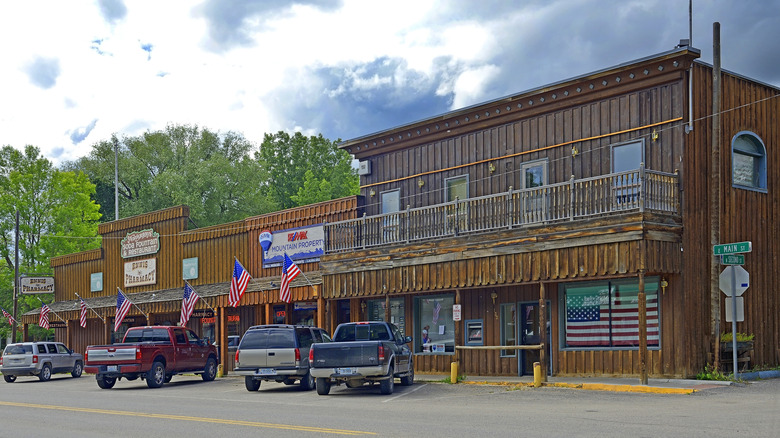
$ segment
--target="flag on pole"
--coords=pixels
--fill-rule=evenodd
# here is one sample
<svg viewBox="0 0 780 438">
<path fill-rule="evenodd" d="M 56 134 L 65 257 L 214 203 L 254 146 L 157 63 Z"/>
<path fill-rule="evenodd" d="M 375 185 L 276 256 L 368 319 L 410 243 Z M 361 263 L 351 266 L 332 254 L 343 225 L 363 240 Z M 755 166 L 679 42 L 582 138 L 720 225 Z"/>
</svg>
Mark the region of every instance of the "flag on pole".
<svg viewBox="0 0 780 438">
<path fill-rule="evenodd" d="M 233 274 L 231 282 L 229 297 L 229 304 L 233 307 L 237 307 L 242 297 L 246 290 L 249 281 L 251 277 L 238 260 L 235 258 Z"/>
<path fill-rule="evenodd" d="M 83 300 L 80 300 L 80 325 L 82 328 L 86 328 L 87 322 L 87 308 L 86 304 Z"/>
<path fill-rule="evenodd" d="M 13 322 L 15 322 L 15 320 L 12 315 L 8 313 L 5 309 L 2 309 L 2 312 L 3 316 L 7 318 L 8 320 L 9 325 L 12 325 Z"/>
<path fill-rule="evenodd" d="M 49 329 L 50 327 L 49 322 L 49 318 L 48 316 L 50 309 L 46 304 L 42 304 L 41 310 L 39 318 L 39 326 L 45 329 Z"/>
<path fill-rule="evenodd" d="M 289 257 L 285 252 L 284 257 L 283 269 L 281 278 L 280 295 L 280 299 L 289 304 L 291 300 L 290 285 L 291 281 L 302 272 L 300 270 L 297 266 Z"/>
<path fill-rule="evenodd" d="M 117 302 L 115 318 L 114 331 L 118 331 L 118 330 L 121 325 L 123 320 L 128 313 L 133 303 L 128 299 L 125 296 L 122 292 L 121 289 L 117 288 L 118 292 L 117 297 Z"/>
<path fill-rule="evenodd" d="M 195 303 L 199 298 L 198 294 L 193 290 L 189 284 L 185 282 L 181 312 L 180 317 L 180 324 L 183 328 L 187 323 L 194 310 Z"/>
</svg>

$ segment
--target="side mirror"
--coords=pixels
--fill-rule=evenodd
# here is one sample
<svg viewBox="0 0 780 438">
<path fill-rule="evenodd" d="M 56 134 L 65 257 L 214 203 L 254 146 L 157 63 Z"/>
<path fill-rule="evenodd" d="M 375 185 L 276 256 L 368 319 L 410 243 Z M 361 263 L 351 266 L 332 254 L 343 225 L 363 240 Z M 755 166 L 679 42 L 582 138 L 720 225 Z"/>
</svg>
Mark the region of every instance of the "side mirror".
<svg viewBox="0 0 780 438">
<path fill-rule="evenodd" d="M 410 336 L 406 336 L 404 339 L 404 343 L 411 343 L 412 341 L 412 337 Z"/>
</svg>

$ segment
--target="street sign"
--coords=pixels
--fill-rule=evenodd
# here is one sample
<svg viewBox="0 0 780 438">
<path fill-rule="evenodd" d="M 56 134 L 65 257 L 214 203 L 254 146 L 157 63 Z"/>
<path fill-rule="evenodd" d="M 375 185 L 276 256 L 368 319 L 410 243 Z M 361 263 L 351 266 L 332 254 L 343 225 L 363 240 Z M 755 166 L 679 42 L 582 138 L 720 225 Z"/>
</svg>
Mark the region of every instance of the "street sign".
<svg viewBox="0 0 780 438">
<path fill-rule="evenodd" d="M 732 270 L 734 274 L 734 278 L 735 296 L 741 296 L 749 286 L 749 273 L 741 266 L 727 266 L 722 272 L 719 277 L 719 286 L 726 296 L 732 296 Z"/>
<path fill-rule="evenodd" d="M 735 297 L 737 306 L 736 309 L 736 322 L 744 322 L 744 297 Z M 732 298 L 728 297 L 725 300 L 725 308 L 726 322 L 732 322 L 733 320 Z"/>
<path fill-rule="evenodd" d="M 745 256 L 740 254 L 733 255 L 721 255 L 721 265 L 744 265 L 745 260 Z"/>
<path fill-rule="evenodd" d="M 746 241 L 744 242 L 732 243 L 716 245 L 713 246 L 713 251 L 714 255 L 718 255 L 735 254 L 752 252 L 752 241 Z"/>
<path fill-rule="evenodd" d="M 462 317 L 461 305 L 459 304 L 454 304 L 453 307 L 453 320 L 456 321 L 461 321 Z"/>
</svg>

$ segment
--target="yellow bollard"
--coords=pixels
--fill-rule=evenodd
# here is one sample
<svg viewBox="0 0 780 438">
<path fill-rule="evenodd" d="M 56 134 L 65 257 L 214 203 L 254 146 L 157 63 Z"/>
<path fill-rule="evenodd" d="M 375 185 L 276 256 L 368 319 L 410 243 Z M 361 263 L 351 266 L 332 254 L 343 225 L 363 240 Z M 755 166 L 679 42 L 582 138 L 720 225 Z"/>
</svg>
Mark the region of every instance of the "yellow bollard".
<svg viewBox="0 0 780 438">
<path fill-rule="evenodd" d="M 540 362 L 534 362 L 533 366 L 534 370 L 534 387 L 536 388 L 541 387 L 542 383 L 542 372 L 540 364 Z"/>
<path fill-rule="evenodd" d="M 217 377 L 221 377 L 220 378 L 224 376 L 223 369 L 223 365 L 221 364 L 218 365 L 217 373 Z"/>
<path fill-rule="evenodd" d="M 451 362 L 451 375 L 450 377 L 451 383 L 458 383 L 458 362 Z"/>
</svg>

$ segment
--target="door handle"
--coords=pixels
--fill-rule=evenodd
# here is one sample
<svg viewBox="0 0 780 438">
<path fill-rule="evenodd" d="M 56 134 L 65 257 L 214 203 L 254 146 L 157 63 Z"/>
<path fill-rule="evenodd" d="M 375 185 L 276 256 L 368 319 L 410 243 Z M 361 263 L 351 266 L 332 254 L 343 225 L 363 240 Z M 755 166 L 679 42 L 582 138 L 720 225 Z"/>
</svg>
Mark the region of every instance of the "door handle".
<svg viewBox="0 0 780 438">
<path fill-rule="evenodd" d="M 269 356 L 273 356 L 276 354 L 273 352 L 269 352 L 268 354 Z"/>
</svg>

